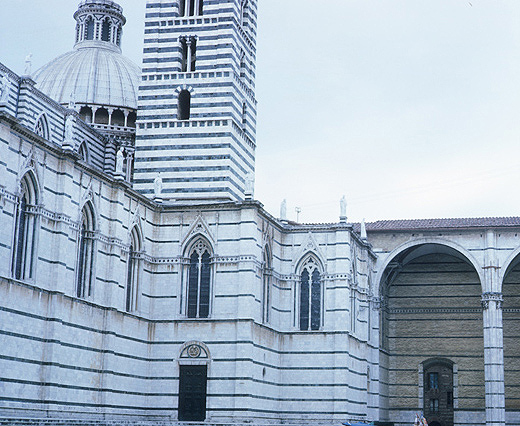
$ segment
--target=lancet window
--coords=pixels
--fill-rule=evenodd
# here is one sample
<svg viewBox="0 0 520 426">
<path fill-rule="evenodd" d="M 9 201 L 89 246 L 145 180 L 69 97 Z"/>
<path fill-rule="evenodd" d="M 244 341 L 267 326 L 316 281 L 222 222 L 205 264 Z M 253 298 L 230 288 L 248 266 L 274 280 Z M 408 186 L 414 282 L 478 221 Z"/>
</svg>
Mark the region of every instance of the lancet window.
<svg viewBox="0 0 520 426">
<path fill-rule="evenodd" d="M 140 254 L 142 250 L 142 243 L 140 234 L 136 225 L 133 227 L 130 237 L 131 242 L 129 250 L 127 266 L 127 278 L 125 307 L 127 312 L 136 311 L 138 307 L 140 288 Z"/>
<path fill-rule="evenodd" d="M 27 174 L 21 179 L 21 193 L 15 219 L 15 237 L 13 255 L 12 270 L 14 278 L 22 280 L 33 278 L 34 266 L 36 255 L 37 227 L 37 217 L 35 214 L 35 208 L 38 202 L 38 196 L 36 182 L 31 172 Z"/>
<path fill-rule="evenodd" d="M 78 242 L 78 254 L 76 272 L 76 296 L 80 298 L 91 297 L 93 290 L 94 276 L 94 265 L 95 243 L 94 239 L 95 233 L 95 228 L 94 211 L 91 204 L 87 202 L 82 211 Z"/>
<path fill-rule="evenodd" d="M 36 124 L 35 129 L 35 133 L 39 136 L 47 140 L 49 139 L 49 128 L 47 120 L 44 114 L 42 114 L 39 118 Z"/>
<path fill-rule="evenodd" d="M 300 311 L 299 316 L 300 330 L 304 331 L 309 330 L 319 330 L 321 326 L 321 306 L 322 296 L 321 275 L 319 265 L 314 256 L 309 256 L 302 266 L 300 277 Z"/>
<path fill-rule="evenodd" d="M 187 283 L 187 314 L 188 318 L 208 318 L 210 309 L 211 278 L 212 262 L 211 250 L 208 244 L 203 239 L 199 239 L 194 245 L 189 254 L 189 263 Z"/>
<path fill-rule="evenodd" d="M 102 23 L 101 40 L 107 42 L 111 41 L 110 40 L 111 34 L 111 23 L 109 19 L 107 17 Z"/>
<path fill-rule="evenodd" d="M 88 40 L 92 40 L 94 39 L 95 31 L 95 25 L 94 20 L 91 16 L 86 20 L 85 29 L 85 39 Z"/>
</svg>

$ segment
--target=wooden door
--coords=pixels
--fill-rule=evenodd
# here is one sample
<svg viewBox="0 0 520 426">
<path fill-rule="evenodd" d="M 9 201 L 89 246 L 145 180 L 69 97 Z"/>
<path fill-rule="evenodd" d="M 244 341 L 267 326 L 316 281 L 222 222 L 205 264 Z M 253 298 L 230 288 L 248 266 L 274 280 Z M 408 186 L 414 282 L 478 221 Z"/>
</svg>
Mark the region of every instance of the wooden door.
<svg viewBox="0 0 520 426">
<path fill-rule="evenodd" d="M 204 421 L 206 417 L 207 383 L 207 365 L 197 366 L 180 365 L 179 395 L 178 417 L 180 421 Z"/>
</svg>

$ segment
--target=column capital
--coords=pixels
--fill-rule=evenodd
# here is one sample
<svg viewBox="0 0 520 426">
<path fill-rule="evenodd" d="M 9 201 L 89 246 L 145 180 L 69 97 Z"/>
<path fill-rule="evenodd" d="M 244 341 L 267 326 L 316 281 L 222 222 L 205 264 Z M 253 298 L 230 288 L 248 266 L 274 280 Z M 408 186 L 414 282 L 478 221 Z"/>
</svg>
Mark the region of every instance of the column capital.
<svg viewBox="0 0 520 426">
<path fill-rule="evenodd" d="M 483 309 L 485 309 L 485 310 L 489 308 L 489 303 L 491 302 L 495 302 L 496 304 L 496 308 L 501 310 L 503 301 L 503 297 L 502 293 L 498 292 L 486 292 L 482 294 L 482 301 L 481 299 Z"/>
</svg>

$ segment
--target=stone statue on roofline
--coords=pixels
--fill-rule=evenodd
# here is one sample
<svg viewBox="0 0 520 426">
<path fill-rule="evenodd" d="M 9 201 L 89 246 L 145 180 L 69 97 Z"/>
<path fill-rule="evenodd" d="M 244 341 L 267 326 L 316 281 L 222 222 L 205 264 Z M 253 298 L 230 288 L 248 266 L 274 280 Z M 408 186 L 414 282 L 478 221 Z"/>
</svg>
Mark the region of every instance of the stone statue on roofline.
<svg viewBox="0 0 520 426">
<path fill-rule="evenodd" d="M 65 128 L 65 132 L 63 144 L 63 148 L 69 150 L 73 150 L 74 148 L 74 126 L 75 120 L 73 115 L 69 115 L 66 117 Z"/>
<path fill-rule="evenodd" d="M 159 173 L 154 180 L 154 200 L 157 202 L 162 202 L 163 181 L 160 173 Z"/>
<path fill-rule="evenodd" d="M 30 53 L 26 56 L 25 61 L 25 65 L 24 76 L 31 76 L 32 70 L 32 53 Z"/>
<path fill-rule="evenodd" d="M 287 201 L 288 200 L 284 199 L 281 204 L 280 211 L 280 219 L 286 221 L 287 219 Z"/>
<path fill-rule="evenodd" d="M 3 74 L 3 75 L 0 81 L 0 104 L 7 104 L 9 96 L 9 80 L 7 74 Z"/>
<path fill-rule="evenodd" d="M 124 177 L 123 169 L 124 165 L 124 152 L 123 147 L 120 147 L 116 155 L 116 166 L 115 175 L 116 179 L 123 179 Z"/>
</svg>

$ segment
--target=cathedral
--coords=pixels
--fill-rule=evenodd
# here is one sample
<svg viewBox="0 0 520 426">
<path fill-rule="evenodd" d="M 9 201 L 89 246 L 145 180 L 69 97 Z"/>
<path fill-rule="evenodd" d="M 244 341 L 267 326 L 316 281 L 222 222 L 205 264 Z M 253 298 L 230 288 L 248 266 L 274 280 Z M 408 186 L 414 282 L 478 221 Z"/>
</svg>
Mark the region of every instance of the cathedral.
<svg viewBox="0 0 520 426">
<path fill-rule="evenodd" d="M 303 224 L 288 220 L 284 204 L 275 218 L 254 196 L 257 103 L 255 93 L 257 0 L 147 0 L 143 60 L 140 68 L 122 55 L 121 42 L 126 21 L 123 9 L 113 0 L 82 0 L 76 10 L 73 49 L 32 73 L 29 57 L 24 75 L 18 75 L 0 63 L 0 425 L 176 425 L 182 423 L 214 425 L 339 425 L 346 421 L 401 426 L 413 424 L 416 414 L 424 415 L 430 426 L 520 426 L 520 217 L 416 220 L 382 220 L 370 223 L 349 223 L 344 199 L 338 205 L 338 222 L 326 224 Z"/>
</svg>

